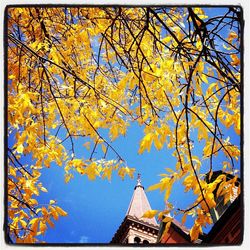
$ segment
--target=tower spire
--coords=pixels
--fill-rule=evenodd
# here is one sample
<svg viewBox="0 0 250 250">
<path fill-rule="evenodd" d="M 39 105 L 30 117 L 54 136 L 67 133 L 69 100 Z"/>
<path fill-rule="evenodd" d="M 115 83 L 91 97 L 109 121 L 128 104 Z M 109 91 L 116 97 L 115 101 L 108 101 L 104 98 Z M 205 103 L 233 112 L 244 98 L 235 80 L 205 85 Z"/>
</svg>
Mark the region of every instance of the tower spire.
<svg viewBox="0 0 250 250">
<path fill-rule="evenodd" d="M 148 218 L 142 218 L 143 215 L 146 211 L 151 210 L 151 207 L 141 182 L 141 175 L 139 172 L 137 178 L 137 183 L 134 189 L 134 192 L 127 211 L 126 215 L 128 215 L 150 224 L 157 226 L 158 225 L 155 218 L 154 217 L 150 219 Z"/>
<path fill-rule="evenodd" d="M 136 189 L 138 187 L 142 187 L 144 190 L 144 188 L 141 183 L 141 175 L 142 174 L 138 173 L 137 178 L 137 183 L 134 189 Z"/>
<path fill-rule="evenodd" d="M 138 172 L 137 179 L 132 198 L 129 205 L 127 212 L 124 219 L 122 223 L 113 237 L 110 243 L 135 243 L 139 244 L 156 243 L 159 227 L 155 218 L 146 218 L 142 217 L 146 211 L 152 210 L 143 187 L 141 181 L 141 174 Z"/>
<path fill-rule="evenodd" d="M 140 177 L 141 179 L 141 174 L 139 173 L 138 172 L 137 181 L 137 185 L 140 185 L 141 184 L 141 180 Z"/>
</svg>

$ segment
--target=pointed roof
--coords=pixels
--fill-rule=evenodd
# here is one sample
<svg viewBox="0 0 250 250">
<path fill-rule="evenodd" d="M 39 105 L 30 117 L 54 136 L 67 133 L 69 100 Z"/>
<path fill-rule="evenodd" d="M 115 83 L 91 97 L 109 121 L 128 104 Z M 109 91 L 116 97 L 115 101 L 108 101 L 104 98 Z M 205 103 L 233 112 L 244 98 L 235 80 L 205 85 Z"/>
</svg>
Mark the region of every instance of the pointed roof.
<svg viewBox="0 0 250 250">
<path fill-rule="evenodd" d="M 137 183 L 137 185 L 135 186 L 133 195 L 129 206 L 126 214 L 127 216 L 131 216 L 139 220 L 155 226 L 159 226 L 158 225 L 154 216 L 152 219 L 146 218 L 142 218 L 143 215 L 146 211 L 151 210 L 151 207 L 148 200 L 144 190 L 144 188 L 141 183 L 140 174 L 138 174 Z"/>
</svg>

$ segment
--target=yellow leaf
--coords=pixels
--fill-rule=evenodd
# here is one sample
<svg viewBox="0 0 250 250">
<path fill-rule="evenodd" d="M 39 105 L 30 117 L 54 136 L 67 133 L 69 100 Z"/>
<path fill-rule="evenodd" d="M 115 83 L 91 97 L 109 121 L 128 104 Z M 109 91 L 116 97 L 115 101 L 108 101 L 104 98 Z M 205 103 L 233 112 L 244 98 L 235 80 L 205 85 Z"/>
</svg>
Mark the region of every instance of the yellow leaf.
<svg viewBox="0 0 250 250">
<path fill-rule="evenodd" d="M 161 150 L 164 144 L 162 143 L 161 142 L 158 138 L 158 136 L 154 136 L 154 144 L 157 150 Z"/>
<path fill-rule="evenodd" d="M 105 145 L 103 144 L 102 143 L 101 147 L 104 154 L 106 153 L 107 149 Z"/>
<path fill-rule="evenodd" d="M 128 77 L 126 76 L 122 78 L 117 85 L 117 86 L 120 90 L 124 90 L 128 82 Z"/>
<path fill-rule="evenodd" d="M 211 83 L 207 89 L 207 91 L 206 95 L 209 96 L 215 91 L 213 89 L 219 84 L 216 82 L 213 83 Z"/>
<path fill-rule="evenodd" d="M 207 202 L 207 204 L 208 204 L 210 208 L 212 208 L 216 206 L 216 202 L 214 200 L 214 195 L 212 192 L 210 193 L 205 194 L 205 198 Z"/>
<path fill-rule="evenodd" d="M 26 228 L 27 224 L 27 222 L 21 219 L 20 222 L 21 226 L 24 228 Z"/>
<path fill-rule="evenodd" d="M 24 149 L 24 148 L 22 144 L 18 145 L 16 149 L 17 153 L 22 154 Z"/>
<path fill-rule="evenodd" d="M 11 74 L 13 75 L 10 75 L 7 77 L 11 80 L 16 78 L 15 75 Z"/>
<path fill-rule="evenodd" d="M 66 173 L 64 177 L 65 184 L 66 183 L 68 183 L 69 182 L 72 177 L 73 179 L 73 175 L 68 173 Z"/>
<path fill-rule="evenodd" d="M 85 174 L 88 176 L 89 180 L 95 180 L 97 175 L 98 176 L 99 176 L 98 167 L 96 163 L 97 162 L 93 162 L 87 166 L 85 170 Z"/>
<path fill-rule="evenodd" d="M 203 93 L 201 85 L 198 81 L 196 84 L 196 88 L 194 94 L 195 92 L 195 95 L 200 97 L 200 95 L 201 97 Z"/>
<path fill-rule="evenodd" d="M 181 223 L 183 226 L 185 223 L 187 218 L 187 214 L 185 213 L 182 218 Z"/>
<path fill-rule="evenodd" d="M 44 166 L 48 168 L 50 167 L 51 160 L 48 158 L 47 157 L 44 161 Z"/>
<path fill-rule="evenodd" d="M 165 177 L 160 180 L 160 183 L 155 184 L 149 187 L 148 190 L 149 191 L 155 190 L 156 189 L 160 189 L 161 192 L 165 190 L 166 190 L 165 199 L 165 201 L 168 197 L 170 193 L 173 182 L 173 178 Z"/>
<path fill-rule="evenodd" d="M 158 189 L 160 189 L 161 185 L 161 183 L 157 183 L 157 184 L 152 185 L 146 190 L 150 191 Z"/>
<path fill-rule="evenodd" d="M 166 37 L 162 39 L 162 42 L 166 44 L 170 42 L 170 41 L 174 39 L 170 36 L 166 36 Z"/>
<path fill-rule="evenodd" d="M 241 131 L 241 127 L 240 114 L 236 114 L 234 117 L 234 123 L 235 121 L 234 129 L 237 134 L 240 135 Z"/>
<path fill-rule="evenodd" d="M 206 15 L 198 15 L 200 19 L 205 19 L 209 17 Z"/>
<path fill-rule="evenodd" d="M 36 212 L 37 214 L 43 209 L 40 208 L 36 209 Z"/>
<path fill-rule="evenodd" d="M 46 188 L 45 187 L 41 187 L 40 190 L 44 192 L 48 192 Z"/>
<path fill-rule="evenodd" d="M 231 32 L 230 32 L 228 37 L 228 41 L 231 43 L 233 39 L 238 38 L 238 35 L 233 31 Z"/>
<path fill-rule="evenodd" d="M 36 235 L 37 234 L 38 224 L 38 223 L 40 219 L 38 218 L 34 218 L 29 222 L 31 233 L 32 235 Z"/>
<path fill-rule="evenodd" d="M 222 45 L 224 49 L 229 50 L 231 50 L 231 48 L 226 46 L 224 43 Z"/>
<path fill-rule="evenodd" d="M 201 160 L 200 162 L 199 157 L 195 156 L 192 156 L 192 160 L 196 162 L 200 167 L 201 164 Z"/>
<path fill-rule="evenodd" d="M 170 180 L 168 187 L 166 188 L 165 197 L 164 195 L 164 200 L 167 201 L 170 195 L 172 187 L 172 183 Z"/>
<path fill-rule="evenodd" d="M 224 182 L 222 182 L 219 186 L 216 192 L 216 197 L 219 197 L 220 196 L 222 191 L 225 186 L 226 183 Z"/>
<path fill-rule="evenodd" d="M 205 74 L 201 74 L 201 78 L 203 82 L 208 83 L 208 80 L 206 75 Z"/>
<path fill-rule="evenodd" d="M 86 142 L 82 145 L 85 147 L 89 150 L 90 148 L 90 142 Z"/>
<path fill-rule="evenodd" d="M 158 210 L 149 210 L 145 212 L 142 217 L 145 218 L 153 218 L 158 212 Z"/>
<path fill-rule="evenodd" d="M 164 216 L 169 214 L 170 212 L 170 210 L 163 210 L 165 211 L 161 211 L 158 215 L 158 220 L 161 220 L 163 217 Z"/>
<path fill-rule="evenodd" d="M 67 216 L 67 212 L 66 212 L 61 208 L 57 206 L 55 206 L 55 208 L 59 215 L 63 216 Z"/>
<path fill-rule="evenodd" d="M 96 121 L 93 126 L 94 126 L 95 129 L 99 129 L 97 128 L 101 127 L 101 121 Z"/>
<path fill-rule="evenodd" d="M 112 168 L 110 167 L 105 167 L 103 171 L 102 179 L 103 177 L 103 180 L 106 176 L 107 178 L 110 182 L 112 173 Z"/>
<path fill-rule="evenodd" d="M 48 222 L 48 223 L 52 229 L 53 227 L 54 229 L 54 223 L 48 218 L 47 217 L 46 222 Z"/>
<path fill-rule="evenodd" d="M 161 221 L 167 223 L 168 222 L 172 222 L 173 218 L 171 217 L 166 216 L 168 217 L 166 217 Z"/>
<path fill-rule="evenodd" d="M 210 181 L 212 177 L 213 173 L 212 169 L 211 171 L 210 169 L 208 179 Z"/>
<path fill-rule="evenodd" d="M 171 168 L 165 168 L 165 170 L 171 173 L 175 173 L 174 172 Z"/>
<path fill-rule="evenodd" d="M 119 125 L 117 124 L 115 125 L 113 125 L 110 129 L 109 135 L 110 135 L 112 141 L 113 141 L 118 137 L 119 133 Z"/>
<path fill-rule="evenodd" d="M 232 54 L 234 55 L 231 55 L 232 62 L 231 63 L 232 66 L 236 66 L 240 64 L 240 59 L 236 56 L 238 55 Z"/>
<path fill-rule="evenodd" d="M 49 206 L 49 208 L 51 212 L 52 216 L 54 220 L 58 220 L 58 214 L 55 208 L 51 206 Z"/>
<path fill-rule="evenodd" d="M 231 195 L 229 191 L 225 193 L 227 194 L 224 195 L 224 205 L 226 205 L 230 199 L 231 197 Z"/>
<path fill-rule="evenodd" d="M 44 235 L 45 232 L 47 228 L 46 223 L 45 223 L 42 221 L 40 221 L 40 230 L 43 235 Z"/>
<path fill-rule="evenodd" d="M 198 50 L 201 50 L 203 46 L 202 42 L 200 41 L 202 40 L 198 40 L 196 44 Z M 203 72 L 202 71 L 204 68 L 203 64 L 199 63 L 197 65 L 197 69 L 199 72 Z M 198 19 L 197 21 L 199 22 Z"/>
<path fill-rule="evenodd" d="M 23 218 L 29 219 L 29 217 L 27 213 L 25 213 L 22 209 L 20 212 L 20 216 Z"/>
<path fill-rule="evenodd" d="M 130 178 L 133 178 L 133 173 L 134 175 L 135 168 L 122 167 L 118 170 L 118 174 L 122 179 L 123 180 L 126 174 L 130 176 Z"/>
<path fill-rule="evenodd" d="M 185 192 L 189 191 L 190 188 L 194 188 L 195 185 L 197 185 L 196 177 L 191 175 L 189 175 L 184 179 L 183 184 L 185 187 Z"/>
<path fill-rule="evenodd" d="M 191 228 L 190 233 L 191 241 L 193 241 L 197 240 L 200 234 L 201 232 L 202 234 L 202 230 L 201 225 L 195 223 L 195 225 Z"/>
<path fill-rule="evenodd" d="M 12 167 L 10 165 L 9 170 L 9 174 L 12 176 L 16 177 L 16 170 Z"/>
<path fill-rule="evenodd" d="M 203 153 L 204 157 L 209 157 L 211 153 L 211 144 L 209 143 L 206 145 L 205 146 L 203 149 Z"/>
<path fill-rule="evenodd" d="M 38 205 L 38 203 L 36 199 L 29 199 L 30 205 L 31 203 L 34 207 L 34 205 Z"/>
<path fill-rule="evenodd" d="M 216 206 L 216 203 L 214 199 L 214 194 L 211 192 L 207 193 L 206 194 L 205 192 L 204 197 L 206 201 L 205 203 L 204 199 L 200 204 L 202 209 L 207 213 L 209 212 L 209 209 L 213 208 Z M 209 208 L 208 207 L 209 205 Z"/>
<path fill-rule="evenodd" d="M 151 146 L 154 134 L 152 133 L 148 133 L 148 135 L 147 133 L 141 141 L 140 146 L 138 153 L 141 154 L 147 149 L 149 153 Z"/>
<path fill-rule="evenodd" d="M 53 47 L 50 49 L 51 57 L 52 55 L 52 60 L 57 64 L 59 64 L 59 57 L 60 55 L 55 47 Z"/>
<path fill-rule="evenodd" d="M 162 240 L 163 237 L 167 234 L 169 230 L 171 225 L 171 221 L 169 222 L 165 225 L 165 228 L 163 232 L 160 240 Z"/>
</svg>

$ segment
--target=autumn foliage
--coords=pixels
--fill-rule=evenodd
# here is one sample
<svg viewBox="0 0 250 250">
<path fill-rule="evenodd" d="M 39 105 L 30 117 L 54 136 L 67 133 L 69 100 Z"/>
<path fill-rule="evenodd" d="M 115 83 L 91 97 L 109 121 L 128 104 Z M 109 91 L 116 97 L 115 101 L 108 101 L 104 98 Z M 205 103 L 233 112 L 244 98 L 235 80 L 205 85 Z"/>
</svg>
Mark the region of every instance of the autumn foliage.
<svg viewBox="0 0 250 250">
<path fill-rule="evenodd" d="M 39 241 L 39 235 L 45 233 L 48 226 L 53 227 L 55 220 L 68 214 L 52 199 L 45 205 L 39 203 L 39 192 L 48 192 L 39 179 L 42 169 L 49 168 L 53 163 L 65 169 L 65 183 L 69 182 L 76 173 L 87 176 L 91 181 L 98 177 L 110 179 L 114 170 L 123 178 L 127 175 L 132 177 L 135 169 L 127 166 L 118 148 L 112 147 L 112 142 L 121 135 L 125 135 L 128 127 L 131 123 L 138 123 L 144 131 L 144 135 L 139 144 L 138 153 L 142 154 L 154 147 L 158 150 L 168 149 L 176 159 L 176 165 L 162 170 L 160 182 L 150 186 L 150 190 L 158 189 L 165 193 L 165 201 L 173 193 L 175 183 L 181 182 L 186 192 L 192 192 L 195 198 L 188 208 L 177 208 L 170 204 L 166 211 L 154 210 L 145 215 L 162 217 L 170 212 L 183 214 L 183 224 L 187 216 L 194 216 L 194 224 L 190 232 L 192 241 L 197 239 L 206 225 L 212 223 L 209 211 L 216 205 L 216 197 L 224 196 L 225 202 L 229 199 L 236 179 L 228 184 L 224 174 L 220 175 L 214 182 L 208 184 L 203 176 L 207 173 L 210 178 L 215 168 L 235 175 L 235 170 L 239 168 L 240 148 L 239 143 L 231 142 L 228 131 L 236 137 L 240 137 L 241 129 L 240 102 L 242 89 L 240 64 L 242 27 L 240 10 L 235 7 L 223 9 L 223 14 L 214 15 L 206 14 L 206 10 L 201 8 L 147 7 L 132 8 L 116 7 L 73 7 L 36 7 L 10 7 L 6 9 L 7 21 L 7 60 L 8 140 L 8 148 L 6 153 L 8 158 L 8 217 L 7 234 L 9 242 L 20 243 L 34 243 Z M 79 147 L 79 140 L 85 142 L 80 144 L 89 154 L 77 155 L 75 147 Z M 96 159 L 96 151 L 100 152 L 101 157 Z M 108 158 L 109 153 L 113 159 Z"/>
</svg>

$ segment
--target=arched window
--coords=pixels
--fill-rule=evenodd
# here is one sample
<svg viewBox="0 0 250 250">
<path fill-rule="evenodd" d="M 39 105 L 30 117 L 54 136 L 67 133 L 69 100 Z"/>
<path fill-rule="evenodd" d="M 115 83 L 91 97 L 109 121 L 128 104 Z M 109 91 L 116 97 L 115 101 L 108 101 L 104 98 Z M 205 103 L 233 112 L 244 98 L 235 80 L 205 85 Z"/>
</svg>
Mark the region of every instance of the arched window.
<svg viewBox="0 0 250 250">
<path fill-rule="evenodd" d="M 135 237 L 134 239 L 134 243 L 139 244 L 140 244 L 141 240 L 139 237 Z"/>
<path fill-rule="evenodd" d="M 143 244 L 148 244 L 150 243 L 146 240 L 143 240 Z"/>
</svg>

